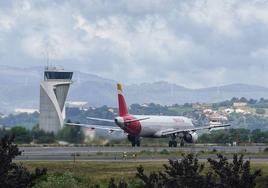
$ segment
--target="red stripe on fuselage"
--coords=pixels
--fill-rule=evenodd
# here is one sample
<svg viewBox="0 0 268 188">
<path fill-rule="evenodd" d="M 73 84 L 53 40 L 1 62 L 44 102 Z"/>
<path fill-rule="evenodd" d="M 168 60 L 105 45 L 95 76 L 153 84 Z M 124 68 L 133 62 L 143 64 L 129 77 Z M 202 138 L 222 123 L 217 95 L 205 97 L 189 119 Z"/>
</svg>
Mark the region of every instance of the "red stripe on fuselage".
<svg viewBox="0 0 268 188">
<path fill-rule="evenodd" d="M 125 124 L 124 128 L 123 128 L 126 133 L 127 131 L 127 133 L 132 135 L 136 135 L 140 134 L 141 130 L 141 126 L 140 121 L 132 121 L 134 122 L 125 123 Z M 134 116 L 128 115 L 123 117 L 124 121 L 134 120 L 137 118 L 132 117 Z"/>
</svg>

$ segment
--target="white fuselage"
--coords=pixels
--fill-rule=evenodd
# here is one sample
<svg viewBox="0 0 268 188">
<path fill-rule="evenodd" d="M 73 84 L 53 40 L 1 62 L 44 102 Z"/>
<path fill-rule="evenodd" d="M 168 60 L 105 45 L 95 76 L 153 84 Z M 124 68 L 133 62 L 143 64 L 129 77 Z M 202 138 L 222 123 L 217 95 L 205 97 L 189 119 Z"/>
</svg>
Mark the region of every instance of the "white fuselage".
<svg viewBox="0 0 268 188">
<path fill-rule="evenodd" d="M 148 118 L 148 119 L 140 121 L 141 127 L 141 131 L 139 135 L 142 137 L 161 137 L 161 131 L 172 130 L 185 130 L 193 128 L 194 126 L 191 119 L 181 116 L 152 116 L 138 115 L 134 115 L 132 116 L 138 119 L 149 117 Z"/>
</svg>

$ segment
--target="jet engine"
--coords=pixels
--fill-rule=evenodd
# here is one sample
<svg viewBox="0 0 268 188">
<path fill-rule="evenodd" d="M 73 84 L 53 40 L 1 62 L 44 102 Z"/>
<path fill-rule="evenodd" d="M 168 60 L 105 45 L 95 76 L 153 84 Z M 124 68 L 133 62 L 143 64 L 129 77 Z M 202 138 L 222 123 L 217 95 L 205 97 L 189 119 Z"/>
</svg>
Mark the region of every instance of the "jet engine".
<svg viewBox="0 0 268 188">
<path fill-rule="evenodd" d="M 198 139 L 198 134 L 195 132 L 191 132 L 193 131 L 185 133 L 183 138 L 186 142 L 191 143 L 196 143 Z"/>
</svg>

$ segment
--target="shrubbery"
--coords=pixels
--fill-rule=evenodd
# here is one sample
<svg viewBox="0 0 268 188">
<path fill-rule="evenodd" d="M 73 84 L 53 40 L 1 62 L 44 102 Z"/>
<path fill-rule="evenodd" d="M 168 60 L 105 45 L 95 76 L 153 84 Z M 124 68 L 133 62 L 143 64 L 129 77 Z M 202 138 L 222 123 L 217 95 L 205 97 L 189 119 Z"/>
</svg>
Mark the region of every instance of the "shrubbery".
<svg viewBox="0 0 268 188">
<path fill-rule="evenodd" d="M 118 183 L 112 177 L 107 186 L 109 188 L 126 188 L 130 187 L 145 188 L 171 188 L 175 187 L 188 188 L 236 188 L 240 187 L 247 188 L 252 188 L 256 186 L 256 181 L 257 177 L 261 176 L 261 170 L 252 170 L 249 161 L 243 161 L 243 155 L 238 156 L 236 153 L 230 163 L 227 158 L 220 154 L 217 155 L 217 159 L 213 159 L 209 158 L 207 161 L 208 166 L 205 167 L 205 163 L 200 163 L 197 155 L 184 153 L 181 160 L 169 160 L 169 164 L 164 164 L 164 170 L 154 172 L 146 173 L 142 166 L 137 167 L 136 177 L 139 181 L 138 183 L 132 184 L 135 181 L 126 181 L 122 178 Z M 15 157 L 21 154 L 17 146 L 13 144 L 14 136 L 5 136 L 1 139 L 0 146 L 0 187 L 18 188 L 35 187 L 48 188 L 91 187 L 81 182 L 81 179 L 68 172 L 62 174 L 55 172 L 46 175 L 46 169 L 35 169 L 34 173 L 29 172 L 28 170 L 21 165 L 11 162 Z M 268 183 L 263 181 L 259 183 L 259 186 L 265 187 Z M 90 186 L 96 188 L 101 186 L 97 184 Z"/>
<path fill-rule="evenodd" d="M 238 142 L 246 143 L 250 142 L 257 143 L 268 143 L 268 131 L 262 131 L 259 129 L 253 130 L 251 131 L 247 129 L 234 129 L 232 128 L 230 129 L 214 130 L 209 133 L 202 134 L 199 138 L 199 142 L 204 143 L 230 143 L 235 142 L 240 143 Z"/>
<path fill-rule="evenodd" d="M 34 185 L 34 181 L 40 177 L 46 174 L 46 169 L 35 169 L 35 172 L 33 173 L 30 172 L 20 164 L 14 163 L 12 161 L 16 156 L 21 155 L 21 153 L 16 145 L 13 144 L 15 136 L 5 136 L 1 139 L 0 146 L 0 187 L 7 188 L 25 188 L 30 187 Z"/>
<path fill-rule="evenodd" d="M 71 174 L 71 173 L 67 172 L 62 174 L 58 173 L 53 173 L 49 174 L 42 179 L 43 180 L 39 182 L 34 186 L 32 187 L 36 188 L 66 188 L 70 187 L 75 188 L 81 187 L 79 179 L 75 177 Z"/>
<path fill-rule="evenodd" d="M 142 166 L 137 168 L 137 177 L 142 180 L 143 184 L 140 188 L 171 188 L 175 187 L 190 188 L 233 188 L 243 187 L 244 188 L 252 188 L 256 186 L 256 178 L 262 175 L 260 170 L 252 171 L 250 167 L 250 161 L 243 161 L 243 155 L 239 156 L 235 154 L 233 157 L 233 161 L 229 162 L 227 158 L 218 153 L 218 160 L 209 158 L 208 161 L 209 165 L 208 172 L 204 172 L 204 163 L 199 163 L 197 156 L 193 154 L 183 155 L 182 160 L 169 160 L 169 164 L 164 166 L 165 170 L 157 172 L 152 172 L 147 176 Z"/>
<path fill-rule="evenodd" d="M 0 129 L 0 138 L 1 138 L 5 135 L 15 135 L 15 139 L 14 142 L 18 144 L 28 144 L 32 142 L 39 144 L 49 144 L 54 143 L 58 140 L 61 140 L 69 142 L 78 144 L 79 143 L 83 143 L 84 139 L 84 134 L 80 127 L 78 126 L 66 126 L 62 129 L 61 129 L 57 135 L 51 132 L 46 132 L 42 130 L 37 125 L 32 128 L 32 130 L 29 130 L 23 127 L 12 127 L 10 130 Z"/>
</svg>

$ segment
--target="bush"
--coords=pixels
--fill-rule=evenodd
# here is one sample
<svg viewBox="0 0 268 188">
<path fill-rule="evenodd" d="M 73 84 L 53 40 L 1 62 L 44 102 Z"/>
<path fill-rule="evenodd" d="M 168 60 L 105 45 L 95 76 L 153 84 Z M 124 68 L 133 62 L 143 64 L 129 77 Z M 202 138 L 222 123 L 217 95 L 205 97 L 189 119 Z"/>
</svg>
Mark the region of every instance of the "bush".
<svg viewBox="0 0 268 188">
<path fill-rule="evenodd" d="M 23 127 L 15 126 L 17 127 L 12 127 L 10 131 L 11 136 L 12 135 L 15 135 L 15 139 L 14 142 L 19 144 L 23 144 L 25 143 L 27 144 L 31 142 L 32 140 L 31 132 L 25 128 Z"/>
<path fill-rule="evenodd" d="M 178 160 L 169 160 L 169 164 L 164 166 L 165 170 L 157 172 L 152 172 L 148 175 L 145 174 L 142 166 L 138 167 L 136 176 L 143 181 L 143 185 L 140 187 L 147 188 L 170 187 L 195 188 L 197 187 L 202 188 L 212 187 L 219 188 L 227 188 L 232 187 L 234 188 L 239 187 L 252 188 L 256 186 L 256 178 L 261 175 L 261 171 L 259 170 L 252 172 L 250 168 L 250 161 L 243 162 L 243 155 L 237 156 L 236 153 L 233 157 L 233 161 L 229 162 L 226 158 L 219 154 L 217 156 L 219 160 L 208 159 L 209 167 L 210 171 L 206 173 L 202 170 L 204 170 L 204 164 L 199 162 L 197 156 L 191 153 L 187 155 L 183 155 L 183 157 L 180 161 Z"/>
<path fill-rule="evenodd" d="M 13 136 L 5 136 L 1 139 L 0 146 L 0 187 L 17 188 L 26 188 L 30 187 L 34 185 L 34 181 L 40 177 L 46 174 L 47 170 L 45 169 L 40 169 L 36 168 L 34 173 L 31 173 L 25 168 L 21 165 L 12 162 L 12 161 L 16 156 L 21 155 L 21 153 L 16 145 L 13 144 L 15 138 L 14 134 Z"/>
<path fill-rule="evenodd" d="M 32 137 L 34 138 L 34 142 L 38 143 L 36 144 L 49 143 L 55 143 L 56 139 L 55 136 L 53 132 L 45 132 L 45 131 L 40 129 L 38 125 L 37 125 L 32 128 Z"/>
<path fill-rule="evenodd" d="M 261 108 L 257 108 L 256 111 L 257 114 L 265 114 L 265 109 Z"/>
<path fill-rule="evenodd" d="M 74 144 L 83 143 L 84 141 L 84 134 L 82 130 L 79 126 L 73 126 L 67 125 L 63 127 L 58 133 L 58 135 L 57 135 L 59 140 L 63 140 L 68 142 L 71 143 L 76 143 Z"/>
<path fill-rule="evenodd" d="M 264 150 L 264 152 L 268 152 L 268 148 L 267 146 Z"/>
<path fill-rule="evenodd" d="M 160 154 L 164 155 L 168 155 L 169 153 L 169 151 L 165 149 L 164 148 L 161 152 L 160 150 Z"/>
<path fill-rule="evenodd" d="M 76 188 L 80 187 L 80 181 L 71 174 L 72 173 L 67 172 L 62 174 L 58 173 L 55 173 L 47 175 L 45 179 L 42 181 L 41 181 L 34 186 L 34 188 L 67 188 L 69 187 Z"/>
</svg>

